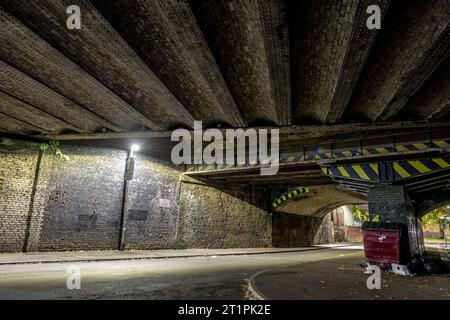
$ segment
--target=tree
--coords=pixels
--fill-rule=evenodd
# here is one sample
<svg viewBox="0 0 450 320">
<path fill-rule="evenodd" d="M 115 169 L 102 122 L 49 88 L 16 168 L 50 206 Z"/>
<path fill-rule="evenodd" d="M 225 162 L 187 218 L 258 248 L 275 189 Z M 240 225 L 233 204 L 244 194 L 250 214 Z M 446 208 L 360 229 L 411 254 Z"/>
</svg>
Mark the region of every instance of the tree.
<svg viewBox="0 0 450 320">
<path fill-rule="evenodd" d="M 444 216 L 450 215 L 450 213 L 443 207 L 439 208 L 438 208 L 431 211 L 422 217 L 421 220 L 423 225 L 427 225 L 435 223 L 439 223 L 438 222 L 439 217 Z"/>
<path fill-rule="evenodd" d="M 39 146 L 39 147 L 42 152 L 49 151 L 49 152 L 54 154 L 60 158 L 61 159 L 65 160 L 69 160 L 69 157 L 63 154 L 60 148 L 60 144 L 59 141 L 53 140 L 51 140 L 47 143 L 41 143 Z"/>
<path fill-rule="evenodd" d="M 369 212 L 365 210 L 362 210 L 359 206 L 353 205 L 352 212 L 355 219 L 356 220 L 361 223 L 364 221 L 369 221 L 370 219 Z"/>
</svg>

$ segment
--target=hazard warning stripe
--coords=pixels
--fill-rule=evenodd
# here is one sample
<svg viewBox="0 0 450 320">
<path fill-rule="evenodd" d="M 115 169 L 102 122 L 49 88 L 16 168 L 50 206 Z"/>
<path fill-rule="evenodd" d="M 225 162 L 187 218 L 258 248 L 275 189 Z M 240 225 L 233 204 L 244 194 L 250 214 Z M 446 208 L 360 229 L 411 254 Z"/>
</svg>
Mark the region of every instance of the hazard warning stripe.
<svg viewBox="0 0 450 320">
<path fill-rule="evenodd" d="M 310 191 L 311 190 L 307 187 L 301 187 L 283 194 L 277 198 L 274 199 L 272 203 L 272 207 L 275 208 L 279 206 L 279 205 L 287 200 L 305 193 L 309 193 Z"/>
<path fill-rule="evenodd" d="M 450 157 L 445 158 L 435 158 L 415 160 L 408 160 L 398 161 L 394 162 L 394 168 L 395 174 L 397 179 L 413 177 L 418 175 L 430 173 L 439 170 L 446 169 L 450 168 Z"/>
<path fill-rule="evenodd" d="M 419 175 L 431 173 L 436 171 L 450 168 L 450 157 L 444 158 L 434 158 L 409 160 L 392 161 L 392 167 L 395 180 L 410 178 Z M 361 164 L 325 166 L 321 168 L 323 173 L 323 174 L 332 176 L 369 181 L 379 181 L 379 172 L 378 163 L 364 163 Z"/>
<path fill-rule="evenodd" d="M 411 151 L 405 146 L 403 145 L 398 145 L 397 147 L 396 145 L 396 150 L 399 152 L 407 152 Z"/>
<path fill-rule="evenodd" d="M 429 148 L 429 143 L 416 143 L 418 144 L 413 144 L 414 147 L 418 150 L 425 150 Z"/>
<path fill-rule="evenodd" d="M 343 177 L 369 181 L 378 179 L 378 168 L 374 169 L 374 167 L 369 164 L 358 164 L 354 165 L 349 165 L 331 166 L 327 168 L 322 168 L 322 172 L 327 175 Z M 376 167 L 378 165 L 375 163 Z"/>
<path fill-rule="evenodd" d="M 299 152 L 295 153 L 289 153 L 281 154 L 280 157 L 280 162 L 283 163 L 288 163 L 302 161 L 304 160 L 304 156 L 303 153 Z"/>
<path fill-rule="evenodd" d="M 368 165 L 372 171 L 376 174 L 376 177 L 380 176 L 379 175 L 378 164 L 374 163 L 372 163 Z"/>
<path fill-rule="evenodd" d="M 360 165 L 356 165 L 354 166 L 353 167 L 353 168 L 358 175 L 365 180 L 370 180 L 369 176 L 368 176 Z"/>
<path fill-rule="evenodd" d="M 450 167 L 450 164 L 443 159 L 435 158 L 437 159 L 432 159 L 433 162 L 437 164 L 440 168 L 446 168 Z"/>
<path fill-rule="evenodd" d="M 450 140 L 433 140 L 432 143 L 435 146 L 433 147 L 442 148 L 446 148 L 450 147 Z"/>
<path fill-rule="evenodd" d="M 411 176 L 405 169 L 396 162 L 393 163 L 393 168 L 396 173 L 402 178 L 407 178 Z"/>
<path fill-rule="evenodd" d="M 425 163 L 418 160 L 414 160 L 412 161 L 408 161 L 408 164 L 412 166 L 415 169 L 422 174 L 425 173 L 430 172 L 431 170 L 431 169 L 427 167 Z"/>
<path fill-rule="evenodd" d="M 383 145 L 363 145 L 362 149 L 354 146 L 333 148 L 329 147 L 321 147 L 314 149 L 304 147 L 306 151 L 300 151 L 297 146 L 295 151 L 286 149 L 280 153 L 280 163 L 295 163 L 307 160 L 317 160 L 340 159 L 362 156 L 367 156 L 386 155 L 392 153 L 407 153 L 422 152 L 431 149 L 450 149 L 450 139 L 434 139 L 432 140 L 424 141 L 408 142 Z M 217 169 L 227 169 L 235 167 L 241 168 L 261 165 L 260 161 L 236 165 L 216 165 L 211 167 L 203 165 L 193 165 L 185 167 L 187 172 Z M 425 168 L 422 168 L 420 163 L 414 163 L 409 165 L 411 165 L 420 172 L 427 172 Z M 358 176 L 364 176 L 358 168 L 354 168 L 359 172 Z M 415 168 L 414 165 L 418 166 Z"/>
<path fill-rule="evenodd" d="M 360 149 L 356 150 L 357 149 L 354 149 L 350 150 L 341 150 L 337 151 L 333 150 L 333 157 L 336 158 L 346 158 L 351 157 L 358 156 L 361 154 L 361 150 Z"/>
</svg>

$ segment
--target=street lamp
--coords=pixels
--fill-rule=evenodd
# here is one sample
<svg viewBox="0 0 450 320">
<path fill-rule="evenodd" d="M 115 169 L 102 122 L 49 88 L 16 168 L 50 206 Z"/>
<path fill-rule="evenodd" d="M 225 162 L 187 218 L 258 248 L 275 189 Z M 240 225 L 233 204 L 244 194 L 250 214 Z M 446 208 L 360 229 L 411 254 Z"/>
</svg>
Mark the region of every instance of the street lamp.
<svg viewBox="0 0 450 320">
<path fill-rule="evenodd" d="M 136 144 L 134 144 L 131 146 L 130 153 L 130 157 L 132 157 L 134 152 L 136 152 L 140 150 L 140 146 Z"/>
<path fill-rule="evenodd" d="M 134 153 L 140 150 L 140 146 L 136 144 L 133 144 L 130 149 L 126 162 L 124 181 L 123 197 L 122 212 L 120 222 L 119 246 L 118 245 L 119 250 L 125 250 L 125 237 L 127 216 L 128 206 L 128 196 L 129 182 L 133 179 L 135 166 L 135 162 Z"/>
</svg>

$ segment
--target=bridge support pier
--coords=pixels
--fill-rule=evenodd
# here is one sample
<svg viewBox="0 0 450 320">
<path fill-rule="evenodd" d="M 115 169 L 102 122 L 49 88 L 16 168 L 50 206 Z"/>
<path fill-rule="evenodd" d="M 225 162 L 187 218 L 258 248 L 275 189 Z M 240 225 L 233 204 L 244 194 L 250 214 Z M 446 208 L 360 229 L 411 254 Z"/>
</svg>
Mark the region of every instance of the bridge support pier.
<svg viewBox="0 0 450 320">
<path fill-rule="evenodd" d="M 408 232 L 409 252 L 401 252 L 409 257 L 415 254 L 422 254 L 424 250 L 424 243 L 421 223 L 414 210 L 411 200 L 408 195 L 403 186 L 385 184 L 381 184 L 376 187 L 371 189 L 368 194 L 369 213 L 371 220 L 378 216 L 380 222 L 389 222 L 405 224 Z"/>
</svg>

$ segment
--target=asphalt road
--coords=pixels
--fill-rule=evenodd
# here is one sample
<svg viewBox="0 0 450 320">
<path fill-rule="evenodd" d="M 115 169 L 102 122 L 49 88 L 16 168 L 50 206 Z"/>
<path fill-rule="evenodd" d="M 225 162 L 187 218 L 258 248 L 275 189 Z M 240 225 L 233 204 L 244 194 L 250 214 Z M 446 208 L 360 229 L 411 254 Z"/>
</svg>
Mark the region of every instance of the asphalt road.
<svg viewBox="0 0 450 320">
<path fill-rule="evenodd" d="M 354 250 L 318 249 L 310 251 L 287 253 L 249 255 L 245 256 L 225 256 L 197 258 L 183 258 L 115 261 L 111 262 L 91 262 L 74 264 L 64 263 L 9 265 L 0 266 L 0 299 L 246 299 L 247 283 L 250 276 L 261 271 L 274 268 L 292 266 L 309 262 L 322 261 L 350 256 L 361 257 L 362 263 L 362 250 Z M 79 266 L 81 273 L 81 289 L 68 290 L 66 282 L 70 275 L 67 271 L 68 266 Z"/>
</svg>

